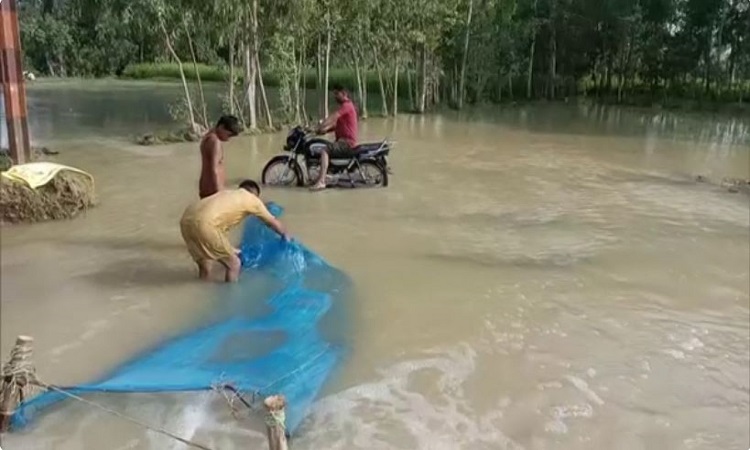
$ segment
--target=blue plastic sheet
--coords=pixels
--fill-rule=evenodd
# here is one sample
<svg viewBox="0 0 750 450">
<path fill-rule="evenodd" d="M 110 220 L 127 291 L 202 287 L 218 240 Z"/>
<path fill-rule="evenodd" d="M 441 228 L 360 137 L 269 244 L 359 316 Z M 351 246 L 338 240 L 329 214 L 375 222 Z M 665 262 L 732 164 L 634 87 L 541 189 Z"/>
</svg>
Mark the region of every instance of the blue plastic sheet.
<svg viewBox="0 0 750 450">
<path fill-rule="evenodd" d="M 329 265 L 320 257 L 296 241 L 285 242 L 256 218 L 246 219 L 241 247 L 244 272 L 237 285 L 226 287 L 216 318 L 202 328 L 179 335 L 132 359 L 96 382 L 67 388 L 71 393 L 102 392 L 120 393 L 194 391 L 207 390 L 227 383 L 245 394 L 261 398 L 268 395 L 283 394 L 287 399 L 287 431 L 294 432 L 326 381 L 345 356 L 344 300 L 350 284 L 347 277 Z M 66 398 L 57 392 L 46 392 L 22 404 L 13 416 L 12 425 L 17 428 L 26 425 L 40 410 Z M 253 285 L 262 279 L 271 283 L 271 294 L 264 298 L 252 298 Z M 269 209 L 275 216 L 281 215 L 284 209 L 270 202 Z"/>
</svg>

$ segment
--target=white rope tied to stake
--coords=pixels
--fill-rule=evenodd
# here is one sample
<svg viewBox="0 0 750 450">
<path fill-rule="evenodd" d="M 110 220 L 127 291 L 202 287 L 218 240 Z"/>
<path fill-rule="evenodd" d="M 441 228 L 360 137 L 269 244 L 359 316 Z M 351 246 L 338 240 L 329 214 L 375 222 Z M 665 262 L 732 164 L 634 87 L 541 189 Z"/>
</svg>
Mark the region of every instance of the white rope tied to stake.
<svg viewBox="0 0 750 450">
<path fill-rule="evenodd" d="M 265 421 L 266 425 L 270 427 L 279 427 L 286 432 L 285 419 L 285 410 L 280 410 L 278 411 L 270 411 L 266 414 Z"/>
<path fill-rule="evenodd" d="M 263 402 L 267 411 L 266 418 L 267 435 L 269 446 L 271 450 L 288 450 L 288 444 L 286 435 L 285 414 L 286 398 L 282 395 L 274 395 L 265 398 Z"/>
<path fill-rule="evenodd" d="M 24 388 L 31 385 L 59 393 L 65 396 L 101 410 L 115 416 L 145 428 L 151 431 L 156 432 L 176 440 L 188 446 L 205 450 L 212 450 L 212 449 L 176 435 L 163 429 L 152 426 L 96 403 L 85 399 L 62 388 L 42 382 L 37 378 L 35 369 L 32 363 L 32 348 L 33 338 L 25 336 L 19 336 L 11 352 L 9 360 L 3 365 L 0 377 L 2 379 L 3 397 L 10 396 L 17 396 L 19 403 L 24 401 Z M 15 410 L 0 411 L 4 416 L 11 416 Z"/>
<path fill-rule="evenodd" d="M 31 344 L 34 340 L 30 337 L 20 336 L 17 339 L 16 344 L 11 351 L 9 360 L 2 366 L 2 378 L 13 377 L 18 384 L 24 385 L 35 379 L 36 371 L 31 361 L 32 351 Z"/>
<path fill-rule="evenodd" d="M 24 388 L 34 386 L 50 391 L 56 392 L 64 396 L 88 405 L 114 416 L 127 421 L 151 431 L 161 434 L 191 447 L 203 450 L 212 450 L 211 448 L 179 436 L 162 428 L 153 426 L 100 404 L 81 397 L 64 388 L 42 382 L 36 377 L 36 370 L 32 363 L 32 347 L 33 339 L 25 336 L 19 336 L 8 360 L 2 367 L 0 374 L 0 386 L 11 396 L 18 396 L 18 402 L 24 402 Z M 283 396 L 273 396 L 266 399 L 264 403 L 267 409 L 265 420 L 266 426 L 280 431 L 283 439 L 286 431 L 284 406 L 286 401 Z M 247 402 L 238 391 L 230 385 L 222 385 L 220 390 L 224 394 L 234 414 L 235 410 L 232 399 L 227 396 L 225 390 L 231 390 L 238 399 L 250 409 L 255 401 L 257 392 L 253 392 L 253 401 Z M 14 411 L 0 411 L 7 416 L 13 415 Z M 286 449 L 286 440 L 282 439 L 283 445 L 279 449 Z M 280 444 L 281 440 L 275 444 Z"/>
<path fill-rule="evenodd" d="M 8 430 L 9 419 L 13 414 L 17 405 L 25 399 L 26 391 L 36 381 L 36 372 L 32 362 L 32 348 L 33 338 L 25 336 L 18 336 L 15 344 L 11 351 L 10 356 L 7 362 L 3 364 L 0 374 L 0 417 L 2 417 L 2 424 L 0 427 L 0 431 L 4 432 Z"/>
</svg>

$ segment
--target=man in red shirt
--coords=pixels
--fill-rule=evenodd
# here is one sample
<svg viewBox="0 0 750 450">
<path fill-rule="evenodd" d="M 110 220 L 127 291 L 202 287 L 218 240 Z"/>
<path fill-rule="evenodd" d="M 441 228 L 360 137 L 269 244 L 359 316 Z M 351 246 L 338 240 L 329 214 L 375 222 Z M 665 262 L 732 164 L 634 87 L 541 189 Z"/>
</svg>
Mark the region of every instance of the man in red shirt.
<svg viewBox="0 0 750 450">
<path fill-rule="evenodd" d="M 335 139 L 320 156 L 320 177 L 311 189 L 315 191 L 326 189 L 326 175 L 330 158 L 348 158 L 354 156 L 358 138 L 358 117 L 356 108 L 351 100 L 347 91 L 340 84 L 333 84 L 332 89 L 335 100 L 339 105 L 339 109 L 324 120 L 317 129 L 318 134 L 324 134 L 334 130 Z"/>
</svg>

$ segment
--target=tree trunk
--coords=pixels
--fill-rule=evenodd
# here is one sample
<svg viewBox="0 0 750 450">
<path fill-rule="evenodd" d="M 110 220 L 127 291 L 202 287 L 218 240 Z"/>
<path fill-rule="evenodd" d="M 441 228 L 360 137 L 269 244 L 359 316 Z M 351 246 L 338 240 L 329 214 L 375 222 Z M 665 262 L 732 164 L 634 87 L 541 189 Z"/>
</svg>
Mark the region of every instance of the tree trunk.
<svg viewBox="0 0 750 450">
<path fill-rule="evenodd" d="M 453 69 L 451 74 L 450 81 L 450 96 L 451 106 L 457 106 L 458 100 L 458 70 L 457 63 L 454 61 Z"/>
<path fill-rule="evenodd" d="M 230 110 L 230 114 L 235 115 L 235 95 L 234 91 L 235 85 L 234 86 L 235 74 L 234 60 L 235 58 L 235 40 L 233 35 L 229 46 L 229 94 Z"/>
<path fill-rule="evenodd" d="M 413 71 L 408 68 L 406 73 L 407 77 L 407 89 L 409 94 L 410 108 L 412 112 L 416 110 L 416 95 L 414 92 L 414 85 L 416 81 L 412 82 L 412 73 Z"/>
<path fill-rule="evenodd" d="M 530 53 L 527 74 L 527 99 L 531 99 L 533 92 L 533 73 L 534 59 L 536 43 L 536 32 L 535 30 L 530 47 Z"/>
<path fill-rule="evenodd" d="M 730 89 L 733 88 L 736 80 L 736 61 L 738 49 L 738 39 L 735 37 L 731 46 L 731 49 L 729 61 L 728 74 L 730 86 Z"/>
<path fill-rule="evenodd" d="M 45 55 L 46 64 L 48 68 L 48 73 L 49 73 L 51 77 L 55 77 L 54 63 L 53 63 L 51 58 L 48 52 L 46 52 Z"/>
<path fill-rule="evenodd" d="M 440 104 L 442 98 L 441 95 L 441 88 L 442 86 L 440 72 L 438 72 L 436 76 L 433 76 L 433 81 L 432 85 L 434 89 L 433 100 L 433 104 L 437 105 Z"/>
<path fill-rule="evenodd" d="M 256 71 L 250 43 L 249 45 L 247 42 L 244 46 L 245 70 L 244 78 L 245 86 L 245 93 L 246 105 L 248 109 L 249 121 L 249 128 L 253 130 L 257 129 L 256 90 L 255 92 L 256 80 Z"/>
<path fill-rule="evenodd" d="M 378 57 L 377 49 L 373 48 L 373 54 L 379 81 L 380 93 L 382 101 L 381 102 L 382 109 L 381 112 L 383 117 L 388 117 L 388 107 L 384 81 L 382 70 Z"/>
<path fill-rule="evenodd" d="M 352 64 L 353 64 L 356 82 L 357 96 L 357 102 L 361 105 L 363 96 L 362 91 L 362 79 L 360 69 L 360 64 L 358 58 L 354 55 Z"/>
<path fill-rule="evenodd" d="M 399 60 L 397 56 L 394 66 L 393 87 L 392 110 L 392 114 L 395 118 L 398 114 L 398 92 L 399 70 Z"/>
<path fill-rule="evenodd" d="M 301 85 L 300 92 L 300 111 L 304 125 L 308 125 L 308 114 L 306 109 L 307 89 L 307 85 L 306 68 L 304 62 L 304 56 L 306 48 L 305 42 L 303 39 L 302 46 L 300 52 L 299 68 L 300 72 L 300 81 Z"/>
<path fill-rule="evenodd" d="M 207 129 L 209 128 L 208 123 L 207 109 L 199 68 L 198 70 L 197 60 L 189 28 L 185 18 L 183 22 L 187 38 L 192 60 L 198 86 L 201 104 L 202 120 L 203 126 Z"/>
<path fill-rule="evenodd" d="M 549 85 L 549 96 L 550 100 L 554 100 L 556 96 L 556 76 L 557 54 L 557 49 L 556 28 L 554 23 L 555 17 L 555 0 L 551 0 L 550 7 L 551 9 L 549 21 L 550 27 L 550 56 L 549 79 L 548 81 Z"/>
<path fill-rule="evenodd" d="M 363 98 L 361 107 L 362 111 L 361 119 L 365 120 L 369 117 L 368 108 L 367 103 L 368 105 L 368 97 L 367 78 L 365 74 L 365 79 L 363 89 Z"/>
<path fill-rule="evenodd" d="M 512 102 L 514 98 L 513 89 L 513 76 L 512 72 L 509 72 L 508 75 L 508 79 L 509 97 Z"/>
<path fill-rule="evenodd" d="M 604 90 L 604 94 L 607 95 L 611 92 L 612 81 L 612 74 L 613 70 L 612 65 L 612 59 L 611 55 L 608 55 L 606 61 L 607 61 L 606 66 L 605 77 Z"/>
<path fill-rule="evenodd" d="M 429 88 L 429 84 L 427 66 L 427 53 L 426 44 L 423 44 L 421 54 L 420 75 L 421 81 L 418 86 L 418 88 L 421 87 L 418 92 L 419 92 L 419 97 L 417 105 L 416 112 L 420 113 L 424 113 L 426 109 L 427 97 L 427 93 Z"/>
<path fill-rule="evenodd" d="M 354 50 L 355 54 L 354 59 L 355 71 L 357 82 L 358 96 L 358 100 L 360 108 L 360 118 L 367 119 L 366 93 L 366 89 L 365 81 L 363 81 L 361 66 L 361 61 L 357 51 L 358 50 Z"/>
<path fill-rule="evenodd" d="M 368 89 L 369 84 L 368 83 L 369 79 L 368 74 L 368 64 L 365 64 L 363 71 L 363 92 L 362 90 L 363 98 L 361 107 L 362 109 L 362 119 L 366 120 L 369 116 L 368 102 L 368 98 L 369 94 Z M 364 52 L 360 47 L 359 52 L 360 61 L 365 61 Z"/>
<path fill-rule="evenodd" d="M 457 106 L 460 110 L 463 106 L 465 94 L 465 85 L 466 69 L 468 57 L 469 45 L 471 28 L 471 24 L 473 13 L 473 0 L 469 0 L 469 4 L 464 41 L 464 49 L 462 57 L 461 71 L 460 73 Z"/>
<path fill-rule="evenodd" d="M 170 53 L 177 63 L 184 91 L 185 99 L 187 104 L 189 125 L 192 132 L 197 132 L 195 118 L 193 110 L 193 105 L 185 75 L 182 62 L 174 49 L 168 32 L 161 16 L 159 19 L 160 26 L 164 35 L 166 45 Z"/>
<path fill-rule="evenodd" d="M 317 81 L 316 86 L 316 90 L 318 97 L 318 115 L 322 117 L 325 116 L 325 111 L 323 107 L 324 104 L 323 101 L 326 94 L 323 90 L 323 63 L 322 40 L 319 33 L 318 37 L 316 57 Z"/>
<path fill-rule="evenodd" d="M 293 55 L 295 56 L 294 71 L 294 120 L 297 124 L 301 123 L 301 89 L 300 84 L 304 85 L 302 71 L 304 44 L 304 40 L 302 43 L 302 50 L 299 51 L 299 60 L 297 60 L 296 55 L 297 55 L 296 46 L 293 47 Z"/>
<path fill-rule="evenodd" d="M 331 24 L 330 9 L 328 9 L 326 16 L 326 41 L 325 64 L 325 69 L 324 92 L 323 91 L 324 99 L 324 106 L 325 116 L 327 117 L 329 113 L 328 87 L 329 83 L 330 67 L 330 57 L 331 47 L 332 33 Z"/>
<path fill-rule="evenodd" d="M 626 81 L 628 77 L 630 70 L 630 61 L 631 63 L 633 37 L 630 37 L 627 43 L 627 50 L 620 79 L 618 85 L 618 103 L 622 103 L 624 95 L 624 90 Z"/>
<path fill-rule="evenodd" d="M 704 72 L 704 90 L 706 95 L 709 95 L 711 90 L 711 79 L 712 73 L 711 66 L 712 62 L 710 54 L 710 44 L 706 50 L 704 58 L 704 63 L 705 67 Z"/>
<path fill-rule="evenodd" d="M 534 0 L 534 16 L 532 20 L 532 41 L 530 45 L 530 50 L 528 67 L 527 72 L 527 99 L 531 99 L 533 92 L 533 73 L 534 61 L 536 46 L 537 33 L 536 20 L 537 10 L 538 4 L 538 0 Z"/>
<path fill-rule="evenodd" d="M 265 114 L 267 119 L 267 124 L 268 128 L 272 130 L 274 126 L 273 123 L 273 119 L 271 114 L 269 105 L 266 94 L 264 83 L 263 81 L 261 67 L 258 55 L 255 55 L 255 63 L 257 70 L 257 78 L 260 91 Z"/>
<path fill-rule="evenodd" d="M 257 109 L 258 98 L 256 94 L 257 72 L 257 65 L 255 64 L 259 52 L 258 31 L 258 0 L 253 0 L 250 15 L 250 30 L 249 41 L 246 45 L 245 63 L 246 81 L 246 93 L 250 119 L 250 128 L 254 130 L 258 128 Z"/>
<path fill-rule="evenodd" d="M 233 97 L 232 101 L 233 105 L 232 108 L 234 108 L 236 114 L 241 122 L 246 129 L 247 126 L 247 122 L 246 122 L 243 110 L 242 105 L 239 99 Z"/>
</svg>

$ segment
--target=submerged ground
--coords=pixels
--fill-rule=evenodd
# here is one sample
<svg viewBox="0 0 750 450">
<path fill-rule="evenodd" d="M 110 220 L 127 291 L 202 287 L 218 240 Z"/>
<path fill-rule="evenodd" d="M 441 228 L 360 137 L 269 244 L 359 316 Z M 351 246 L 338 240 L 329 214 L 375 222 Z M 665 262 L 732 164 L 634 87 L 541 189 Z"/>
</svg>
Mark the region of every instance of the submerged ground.
<svg viewBox="0 0 750 450">
<path fill-rule="evenodd" d="M 365 122 L 361 134 L 372 139 L 395 137 L 392 185 L 384 190 L 309 192 L 268 189 L 266 197 L 283 205 L 292 234 L 350 275 L 357 291 L 350 310 L 353 354 L 303 426 L 294 448 L 431 449 L 683 449 L 747 448 L 750 444 L 750 307 L 750 206 L 747 197 L 691 180 L 696 175 L 750 177 L 750 119 L 569 105 L 537 105 Z M 179 215 L 197 190 L 198 156 L 194 143 L 142 148 L 129 143 L 131 137 L 170 123 L 164 103 L 179 94 L 179 85 L 105 82 L 33 86 L 29 93 L 34 139 L 61 152 L 56 160 L 92 172 L 96 178 L 102 205 L 74 221 L 2 229 L 2 350 L 5 355 L 17 333 L 35 336 L 37 369 L 47 381 L 64 384 L 90 380 L 138 351 L 207 317 L 227 286 L 198 284 L 178 232 Z M 233 419 L 222 396 L 210 394 L 97 396 L 98 401 L 216 448 L 262 445 L 260 419 Z M 3 449 L 179 449 L 166 439 L 80 405 L 68 404 L 43 416 L 29 431 L 4 438 Z M 281 149 L 284 134 L 240 138 L 227 145 L 228 178 L 258 177 L 265 161 Z"/>
</svg>

